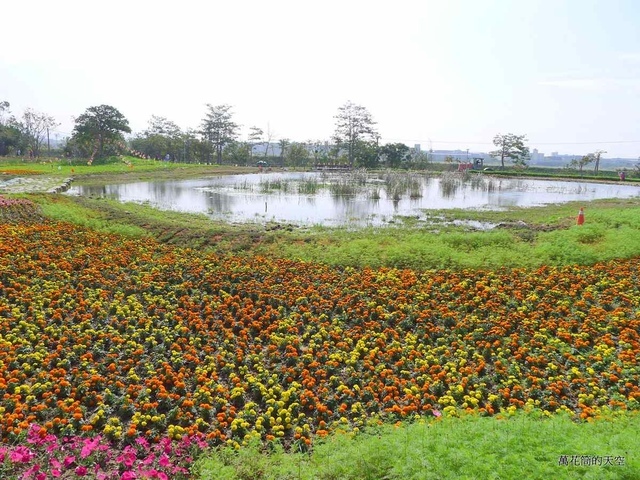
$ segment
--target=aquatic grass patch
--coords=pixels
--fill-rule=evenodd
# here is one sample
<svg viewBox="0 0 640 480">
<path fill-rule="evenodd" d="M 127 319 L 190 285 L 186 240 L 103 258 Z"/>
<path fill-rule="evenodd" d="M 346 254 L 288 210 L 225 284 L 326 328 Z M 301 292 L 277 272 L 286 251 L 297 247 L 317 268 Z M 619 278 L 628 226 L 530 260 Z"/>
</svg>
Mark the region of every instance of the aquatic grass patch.
<svg viewBox="0 0 640 480">
<path fill-rule="evenodd" d="M 366 185 L 370 177 L 370 176 L 367 170 L 363 168 L 357 168 L 349 171 L 340 175 L 340 179 L 356 185 L 362 186 Z"/>
<path fill-rule="evenodd" d="M 455 195 L 462 184 L 462 177 L 460 174 L 452 172 L 444 172 L 440 177 L 439 187 L 443 197 L 447 198 L 455 196 Z"/>
<path fill-rule="evenodd" d="M 246 179 L 241 182 L 237 183 L 234 183 L 232 187 L 234 190 L 253 191 L 254 189 L 255 184 Z"/>
<path fill-rule="evenodd" d="M 310 178 L 304 178 L 297 183 L 297 193 L 303 195 L 314 195 L 320 192 L 323 187 L 323 183 L 314 177 Z"/>
<path fill-rule="evenodd" d="M 383 175 L 384 187 L 387 197 L 397 201 L 407 196 L 413 199 L 422 198 L 422 187 L 423 181 L 422 177 L 415 173 L 411 172 L 402 172 L 388 171 Z"/>
<path fill-rule="evenodd" d="M 328 188 L 332 196 L 340 197 L 341 196 L 354 196 L 361 190 L 360 186 L 356 183 L 352 182 L 349 178 L 339 178 L 335 179 L 329 183 Z"/>
<path fill-rule="evenodd" d="M 264 193 L 278 192 L 285 193 L 285 194 L 292 190 L 292 180 L 277 178 L 266 177 L 262 179 L 259 183 L 259 190 Z"/>
<path fill-rule="evenodd" d="M 372 200 L 380 200 L 382 197 L 380 188 L 376 186 L 373 186 L 369 191 L 369 198 Z"/>
</svg>

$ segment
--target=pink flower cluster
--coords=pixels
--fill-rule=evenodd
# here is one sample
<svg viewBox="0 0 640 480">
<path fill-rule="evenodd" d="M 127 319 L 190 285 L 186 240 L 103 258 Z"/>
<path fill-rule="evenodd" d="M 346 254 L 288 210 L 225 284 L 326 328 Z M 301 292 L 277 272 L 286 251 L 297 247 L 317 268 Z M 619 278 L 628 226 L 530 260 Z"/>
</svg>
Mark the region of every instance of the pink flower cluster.
<svg viewBox="0 0 640 480">
<path fill-rule="evenodd" d="M 17 205 L 28 206 L 36 206 L 33 202 L 27 199 L 18 198 L 18 199 L 9 198 L 3 197 L 5 196 L 0 195 L 0 208 L 7 208 L 12 207 Z"/>
<path fill-rule="evenodd" d="M 27 434 L 25 444 L 10 446 L 0 446 L 0 478 L 20 478 L 26 480 L 47 480 L 51 478 L 69 478 L 69 476 L 93 478 L 98 480 L 179 479 L 189 478 L 189 468 L 196 456 L 209 446 L 201 436 L 185 436 L 178 442 L 163 437 L 159 442 L 152 444 L 142 437 L 138 437 L 133 444 L 118 450 L 106 439 L 100 435 L 93 437 L 60 437 L 44 433 L 39 425 L 32 424 Z"/>
<path fill-rule="evenodd" d="M 0 195 L 0 223 L 6 222 L 11 223 L 23 222 L 30 223 L 34 221 L 40 221 L 40 216 L 38 213 L 38 208 L 35 203 L 27 199 L 17 198 L 18 199 L 3 197 L 5 196 Z"/>
</svg>

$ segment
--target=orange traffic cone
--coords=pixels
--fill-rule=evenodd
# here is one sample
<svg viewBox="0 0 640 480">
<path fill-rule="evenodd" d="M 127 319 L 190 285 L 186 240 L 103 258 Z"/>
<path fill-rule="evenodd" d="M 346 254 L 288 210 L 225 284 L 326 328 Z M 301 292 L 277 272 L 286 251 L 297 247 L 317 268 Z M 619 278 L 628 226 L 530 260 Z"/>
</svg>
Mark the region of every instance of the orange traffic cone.
<svg viewBox="0 0 640 480">
<path fill-rule="evenodd" d="M 581 207 L 578 214 L 577 219 L 577 225 L 583 225 L 584 223 L 585 218 L 584 213 L 584 207 Z"/>
</svg>

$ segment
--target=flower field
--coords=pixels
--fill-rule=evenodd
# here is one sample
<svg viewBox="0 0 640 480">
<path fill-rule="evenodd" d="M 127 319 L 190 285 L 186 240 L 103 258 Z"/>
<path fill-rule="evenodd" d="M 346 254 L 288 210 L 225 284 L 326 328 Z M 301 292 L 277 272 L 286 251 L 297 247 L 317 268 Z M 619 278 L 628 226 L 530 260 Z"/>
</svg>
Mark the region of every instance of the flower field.
<svg viewBox="0 0 640 480">
<path fill-rule="evenodd" d="M 489 415 L 530 406 L 549 413 L 568 409 L 578 418 L 597 417 L 604 408 L 637 410 L 640 405 L 640 334 L 640 258 L 588 266 L 492 271 L 427 271 L 338 268 L 265 258 L 221 257 L 144 240 L 105 235 L 63 223 L 55 224 L 2 222 L 0 228 L 0 434 L 4 442 L 24 442 L 37 424 L 39 438 L 67 437 L 98 438 L 121 448 L 200 436 L 212 444 L 227 443 L 238 446 L 254 438 L 304 446 L 335 428 L 357 428 L 374 416 L 392 420 L 466 410 Z"/>
<path fill-rule="evenodd" d="M 1 169 L 0 170 L 0 175 L 40 175 L 42 172 L 30 169 L 18 168 L 3 168 Z"/>
</svg>

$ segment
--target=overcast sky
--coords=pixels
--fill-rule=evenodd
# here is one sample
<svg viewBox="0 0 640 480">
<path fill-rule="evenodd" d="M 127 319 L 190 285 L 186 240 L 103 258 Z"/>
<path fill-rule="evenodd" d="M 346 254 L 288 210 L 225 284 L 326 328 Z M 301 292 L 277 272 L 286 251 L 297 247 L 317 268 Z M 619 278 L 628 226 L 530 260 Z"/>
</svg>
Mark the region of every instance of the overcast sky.
<svg viewBox="0 0 640 480">
<path fill-rule="evenodd" d="M 252 125 L 274 132 L 274 139 L 325 140 L 332 135 L 337 108 L 349 100 L 366 107 L 377 122 L 383 143 L 397 141 L 432 149 L 492 150 L 491 139 L 498 133 L 527 134 L 529 146 L 543 152 L 583 154 L 600 149 L 608 152 L 604 156 L 639 157 L 640 147 L 640 0 L 352 0 L 292 1 L 278 0 L 120 1 L 25 0 L 1 3 L 0 100 L 8 100 L 16 117 L 27 107 L 53 115 L 61 124 L 56 135 L 65 136 L 73 129 L 73 118 L 92 105 L 109 104 L 123 112 L 135 133 L 144 130 L 152 114 L 166 117 L 184 128 L 198 128 L 208 104 L 232 104 L 235 120 L 243 126 L 243 139 Z"/>
</svg>

